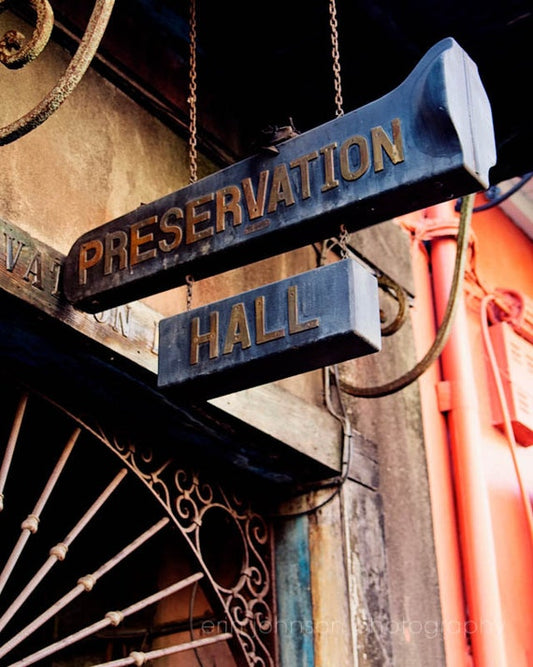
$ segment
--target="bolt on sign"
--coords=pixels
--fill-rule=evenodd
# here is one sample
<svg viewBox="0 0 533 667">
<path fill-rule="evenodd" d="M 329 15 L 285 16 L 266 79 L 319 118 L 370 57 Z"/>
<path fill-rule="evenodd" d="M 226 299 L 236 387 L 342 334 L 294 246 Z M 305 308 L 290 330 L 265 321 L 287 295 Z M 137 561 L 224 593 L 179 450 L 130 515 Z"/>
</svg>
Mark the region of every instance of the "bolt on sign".
<svg viewBox="0 0 533 667">
<path fill-rule="evenodd" d="M 381 349 L 381 338 L 377 278 L 353 259 L 343 259 L 337 262 L 204 306 L 161 320 L 159 324 L 159 355 L 158 386 L 163 389 L 172 389 L 176 398 L 212 398 L 376 352 Z"/>
<path fill-rule="evenodd" d="M 336 235 L 341 223 L 351 232 L 403 214 L 489 187 L 488 172 L 495 162 L 495 146 L 490 105 L 474 62 L 452 38 L 446 38 L 430 49 L 403 83 L 378 100 L 276 145 L 278 152 L 266 151 L 230 166 L 84 234 L 74 244 L 65 260 L 63 276 L 65 297 L 76 307 L 87 312 L 96 312 L 184 284 L 188 274 L 200 279 Z"/>
</svg>

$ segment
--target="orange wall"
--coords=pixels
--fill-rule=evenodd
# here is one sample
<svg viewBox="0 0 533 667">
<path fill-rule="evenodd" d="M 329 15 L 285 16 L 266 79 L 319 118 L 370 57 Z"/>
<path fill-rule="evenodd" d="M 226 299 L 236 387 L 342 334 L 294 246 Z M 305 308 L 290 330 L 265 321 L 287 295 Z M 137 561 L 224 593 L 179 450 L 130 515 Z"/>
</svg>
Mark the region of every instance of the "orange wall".
<svg viewBox="0 0 533 667">
<path fill-rule="evenodd" d="M 454 443 L 455 435 L 440 411 L 437 398 L 437 385 L 442 377 L 440 364 L 435 364 L 419 380 L 421 394 L 436 549 L 447 660 L 449 667 L 473 665 L 477 667 L 531 667 L 533 663 L 533 540 L 508 442 L 504 434 L 492 425 L 488 361 L 482 338 L 480 306 L 482 291 L 472 277 L 476 276 L 489 292 L 496 288 L 516 290 L 533 301 L 533 242 L 497 207 L 472 214 L 472 229 L 475 240 L 475 253 L 470 258 L 464 305 L 466 333 L 455 345 L 468 346 L 473 370 L 478 415 L 471 418 L 480 424 L 473 431 L 481 441 L 472 449 L 477 457 L 470 463 L 477 468 L 473 473 L 464 469 L 468 457 L 463 457 L 453 471 L 453 446 L 464 447 L 465 443 Z M 476 515 L 473 509 L 473 522 L 463 522 L 455 512 L 465 503 L 464 492 L 466 479 L 478 479 L 487 498 L 490 539 L 486 542 L 495 553 L 485 555 L 485 560 L 495 562 L 496 584 L 502 613 L 493 614 L 490 609 L 477 609 L 478 618 L 496 618 L 501 628 L 492 628 L 490 622 L 476 630 L 488 634 L 469 638 L 460 629 L 472 629 L 469 613 L 477 603 L 469 600 L 471 571 L 482 571 L 482 564 L 467 563 L 468 559 L 479 558 L 479 550 L 468 550 L 469 539 L 460 534 L 461 529 L 475 531 Z M 420 242 L 414 240 L 412 257 L 416 286 L 416 297 L 412 310 L 418 357 L 425 354 L 435 335 L 435 304 L 431 289 L 430 257 Z M 397 221 L 411 231 L 416 228 L 423 238 L 432 238 L 424 231 L 432 222 L 431 216 L 459 222 L 450 204 L 415 213 Z M 516 452 L 520 474 L 531 499 L 533 495 L 533 446 L 528 448 L 519 445 Z M 496 664 L 490 652 L 491 642 L 497 634 L 503 637 L 507 665 Z M 486 201 L 483 195 L 477 195 L 476 206 Z M 489 599 L 481 594 L 477 602 Z M 470 656 L 469 639 L 474 649 Z"/>
<path fill-rule="evenodd" d="M 504 625 L 504 633 L 509 665 L 526 667 L 533 665 L 533 536 L 528 525 L 508 442 L 504 435 L 492 425 L 492 416 L 489 397 L 489 380 L 486 355 L 481 339 L 480 316 L 476 307 L 469 309 L 470 343 L 476 372 L 482 430 L 484 459 L 482 463 L 488 486 L 495 541 Z M 533 300 L 533 242 L 497 207 L 473 214 L 472 226 L 477 238 L 476 266 L 479 277 L 489 287 L 516 290 Z M 519 468 L 525 486 L 528 490 L 530 502 L 533 497 L 533 447 L 516 447 Z M 478 203 L 482 203 L 484 198 L 478 197 Z"/>
</svg>

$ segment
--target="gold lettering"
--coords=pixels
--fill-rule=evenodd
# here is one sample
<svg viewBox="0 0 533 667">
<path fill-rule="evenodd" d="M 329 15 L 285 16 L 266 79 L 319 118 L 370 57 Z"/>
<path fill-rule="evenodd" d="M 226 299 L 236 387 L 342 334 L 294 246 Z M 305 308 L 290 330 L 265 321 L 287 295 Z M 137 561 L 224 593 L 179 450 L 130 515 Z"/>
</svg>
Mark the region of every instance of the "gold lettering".
<svg viewBox="0 0 533 667">
<path fill-rule="evenodd" d="M 265 299 L 263 295 L 255 299 L 255 314 L 256 336 L 256 344 L 260 344 L 271 341 L 285 336 L 285 330 L 282 328 L 274 331 L 268 332 L 265 331 Z"/>
<path fill-rule="evenodd" d="M 242 350 L 251 347 L 251 339 L 244 306 L 244 303 L 240 302 L 235 304 L 232 308 L 226 334 L 223 352 L 223 354 L 228 354 L 232 353 L 234 347 L 237 343 L 241 344 Z"/>
<path fill-rule="evenodd" d="M 374 170 L 377 172 L 384 170 L 383 157 L 384 150 L 394 165 L 404 161 L 403 146 L 403 142 L 400 125 L 400 120 L 397 118 L 392 120 L 391 124 L 392 128 L 392 142 L 380 125 L 371 129 L 372 145 L 374 161 Z"/>
<path fill-rule="evenodd" d="M 225 224 L 226 214 L 231 214 L 233 219 L 233 226 L 242 224 L 242 210 L 240 204 L 241 193 L 238 187 L 234 185 L 231 185 L 216 191 L 216 231 L 221 232 L 225 230 Z"/>
<path fill-rule="evenodd" d="M 190 366 L 199 363 L 199 345 L 209 343 L 209 358 L 212 359 L 217 357 L 219 353 L 218 344 L 219 314 L 217 310 L 210 313 L 210 330 L 204 334 L 199 334 L 199 317 L 194 317 L 191 321 L 191 335 L 190 358 Z"/>
<path fill-rule="evenodd" d="M 289 334 L 293 334 L 308 330 L 319 326 L 319 319 L 317 318 L 311 319 L 304 322 L 298 322 L 298 301 L 297 286 L 293 285 L 289 286 L 287 295 L 288 301 L 289 330 Z"/>
<path fill-rule="evenodd" d="M 79 285 L 85 285 L 87 281 L 87 269 L 91 268 L 100 262 L 103 256 L 103 245 L 101 241 L 97 239 L 82 243 L 79 253 L 78 270 L 78 279 Z"/>
<path fill-rule="evenodd" d="M 214 193 L 210 193 L 187 203 L 185 209 L 186 245 L 214 235 L 214 231 L 212 226 L 206 227 L 200 231 L 196 230 L 196 225 L 211 219 L 211 211 L 207 209 L 199 212 L 196 209 L 214 200 Z"/>
<path fill-rule="evenodd" d="M 130 226 L 130 266 L 133 266 L 143 261 L 154 258 L 156 255 L 156 248 L 152 248 L 139 253 L 139 247 L 154 240 L 154 235 L 152 231 L 144 235 L 144 236 L 139 233 L 141 229 L 157 222 L 157 216 L 151 216 L 151 217 L 133 224 Z"/>
<path fill-rule="evenodd" d="M 255 196 L 250 177 L 243 179 L 241 183 L 249 219 L 251 220 L 262 217 L 264 213 L 266 197 L 266 190 L 269 174 L 269 170 L 265 170 L 259 173 L 259 180 L 257 190 L 257 196 Z"/>
<path fill-rule="evenodd" d="M 295 159 L 290 162 L 290 168 L 299 168 L 300 172 L 301 196 L 303 201 L 311 196 L 310 185 L 310 178 L 309 165 L 310 161 L 318 158 L 318 151 L 314 151 L 310 153 Z"/>
<path fill-rule="evenodd" d="M 166 253 L 172 251 L 180 245 L 183 237 L 183 233 L 181 227 L 177 224 L 170 224 L 170 220 L 183 220 L 183 210 L 177 207 L 172 207 L 166 211 L 162 216 L 159 225 L 161 231 L 166 234 L 173 234 L 173 240 L 169 241 L 165 239 L 161 240 L 158 244 L 161 251 Z"/>
<path fill-rule="evenodd" d="M 292 190 L 286 165 L 282 163 L 276 166 L 274 170 L 267 212 L 271 214 L 275 212 L 279 203 L 283 201 L 287 207 L 295 203 L 295 199 Z"/>
<path fill-rule="evenodd" d="M 338 187 L 339 182 L 335 177 L 334 156 L 334 152 L 337 147 L 337 142 L 325 146 L 320 149 L 320 153 L 324 156 L 324 184 L 321 188 L 322 193 L 332 189 Z"/>
<path fill-rule="evenodd" d="M 340 150 L 340 168 L 342 177 L 346 180 L 351 181 L 356 180 L 362 176 L 369 169 L 369 153 L 368 144 L 365 138 L 359 135 L 354 135 L 342 143 Z M 359 167 L 353 172 L 350 167 L 350 148 L 356 144 L 359 149 Z"/>
<path fill-rule="evenodd" d="M 118 257 L 119 263 L 119 270 L 126 268 L 127 264 L 128 256 L 126 247 L 128 238 L 125 231 L 120 230 L 115 232 L 106 234 L 104 238 L 104 275 L 110 275 L 113 271 L 113 257 Z"/>
</svg>

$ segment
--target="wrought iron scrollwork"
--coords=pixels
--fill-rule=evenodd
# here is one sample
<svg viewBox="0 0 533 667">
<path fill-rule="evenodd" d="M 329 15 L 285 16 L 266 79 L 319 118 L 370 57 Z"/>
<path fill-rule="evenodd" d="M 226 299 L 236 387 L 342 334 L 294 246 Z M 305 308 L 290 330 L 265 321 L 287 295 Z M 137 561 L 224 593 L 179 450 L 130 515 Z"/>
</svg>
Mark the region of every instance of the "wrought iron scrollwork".
<svg viewBox="0 0 533 667">
<path fill-rule="evenodd" d="M 53 10 L 47 0 L 28 0 L 36 14 L 36 25 L 31 38 L 27 39 L 24 34 L 16 30 L 8 30 L 0 40 L 0 63 L 10 69 L 20 69 L 35 59 L 42 51 L 48 42 L 53 28 L 54 20 Z M 0 0 L 0 12 L 4 7 L 8 0 Z"/>
<path fill-rule="evenodd" d="M 230 631 L 236 640 L 246 665 L 274 667 L 275 663 L 273 644 L 275 619 L 273 610 L 270 554 L 271 544 L 270 529 L 264 518 L 237 494 L 230 493 L 220 485 L 207 480 L 197 472 L 177 466 L 175 461 L 164 457 L 158 458 L 154 451 L 109 438 L 100 430 L 98 435 L 149 488 L 165 507 L 189 545 L 218 599 L 226 617 L 220 621 L 222 631 Z M 221 577 L 216 567 L 223 559 L 216 549 L 221 549 L 230 542 L 232 566 L 229 576 L 225 571 Z M 210 539 L 205 539 L 205 531 L 212 531 Z M 212 558 L 214 546 L 217 558 Z"/>
<path fill-rule="evenodd" d="M 87 70 L 96 52 L 107 26 L 115 0 L 96 0 L 94 8 L 84 35 L 76 52 L 63 75 L 49 93 L 29 112 L 19 119 L 0 129 L 0 145 L 5 145 L 27 134 L 40 125 L 55 112 L 77 85 Z M 40 28 L 36 28 L 36 34 L 22 49 L 16 49 L 19 41 L 16 31 L 11 31 L 4 38 L 4 48 L 12 57 L 18 50 L 18 57 L 20 61 L 22 52 L 34 52 L 37 56 L 37 41 L 40 45 L 46 32 Z M 44 5 L 49 3 L 39 0 L 30 0 L 33 7 L 38 9 L 38 27 L 39 25 L 39 12 L 44 10 Z M 0 10 L 2 5 L 7 0 L 0 0 Z M 41 50 L 49 39 L 46 38 Z"/>
</svg>

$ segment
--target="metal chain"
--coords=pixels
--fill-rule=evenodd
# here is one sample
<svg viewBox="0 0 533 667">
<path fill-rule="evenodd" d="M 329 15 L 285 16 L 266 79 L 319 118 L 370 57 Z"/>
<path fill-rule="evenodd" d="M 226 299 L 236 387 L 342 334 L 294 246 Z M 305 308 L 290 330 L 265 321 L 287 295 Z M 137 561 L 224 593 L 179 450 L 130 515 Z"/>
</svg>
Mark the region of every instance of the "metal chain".
<svg viewBox="0 0 533 667">
<path fill-rule="evenodd" d="M 340 59 L 338 33 L 338 26 L 335 0 L 329 0 L 330 28 L 331 34 L 332 50 L 333 68 L 335 95 L 336 117 L 340 117 L 344 115 L 340 69 Z M 347 250 L 348 232 L 343 224 L 340 228 L 339 243 L 341 250 L 341 257 L 346 258 L 348 254 Z"/>
<path fill-rule="evenodd" d="M 190 311 L 192 307 L 193 288 L 194 280 L 193 276 L 189 274 L 189 275 L 186 276 L 187 294 L 187 301 L 186 303 L 187 311 Z"/>
<path fill-rule="evenodd" d="M 197 65 L 196 61 L 197 43 L 196 0 L 190 0 L 190 23 L 189 27 L 190 33 L 190 51 L 189 74 L 189 95 L 188 99 L 190 119 L 189 130 L 189 152 L 190 174 L 190 183 L 196 182 L 197 178 Z"/>
<path fill-rule="evenodd" d="M 342 423 L 343 433 L 343 444 L 342 451 L 341 472 L 336 490 L 324 502 L 329 502 L 340 490 L 347 478 L 349 469 L 352 450 L 351 434 L 352 432 L 351 423 L 346 411 L 338 380 L 338 366 L 324 368 L 324 393 L 326 405 L 330 413 Z M 335 99 L 336 117 L 344 116 L 340 70 L 340 62 L 337 18 L 335 0 L 329 0 L 330 29 L 331 35 Z M 340 247 L 342 259 L 348 258 L 348 249 L 347 245 L 349 237 L 345 224 L 341 224 L 338 242 Z M 333 408 L 331 402 L 331 388 L 329 380 L 332 371 L 336 381 L 337 396 L 341 409 L 342 414 L 338 414 Z"/>
<path fill-rule="evenodd" d="M 344 116 L 340 71 L 340 62 L 337 23 L 336 7 L 335 0 L 330 0 L 329 3 L 330 23 L 332 47 L 333 67 L 335 93 L 336 117 Z"/>
<path fill-rule="evenodd" d="M 339 241 L 340 251 L 341 256 L 343 259 L 348 257 L 348 249 L 347 245 L 349 237 L 347 230 L 344 224 L 341 224 L 340 227 Z"/>
<path fill-rule="evenodd" d="M 190 0 L 190 23 L 189 27 L 190 35 L 189 87 L 189 95 L 188 99 L 190 120 L 189 129 L 189 161 L 190 173 L 189 182 L 193 183 L 197 181 L 197 78 L 197 64 L 196 60 L 197 48 L 197 31 L 196 8 L 196 0 Z M 186 307 L 188 312 L 192 309 L 193 287 L 194 279 L 192 275 L 186 275 L 187 295 Z"/>
</svg>

